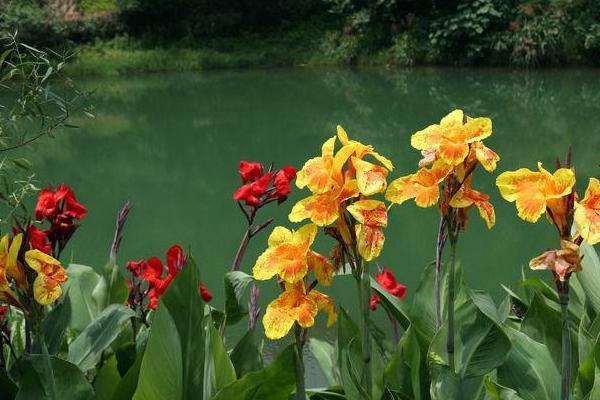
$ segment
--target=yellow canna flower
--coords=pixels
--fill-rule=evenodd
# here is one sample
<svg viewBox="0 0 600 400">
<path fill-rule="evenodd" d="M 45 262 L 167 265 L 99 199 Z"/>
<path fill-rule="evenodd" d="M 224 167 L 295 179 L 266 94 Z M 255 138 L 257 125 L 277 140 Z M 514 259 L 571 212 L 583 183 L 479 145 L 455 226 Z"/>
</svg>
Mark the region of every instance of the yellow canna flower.
<svg viewBox="0 0 600 400">
<path fill-rule="evenodd" d="M 308 160 L 297 174 L 296 179 L 296 184 L 298 188 L 308 187 L 311 192 L 316 193 L 323 193 L 334 189 L 340 185 L 334 180 L 333 175 L 334 149 L 336 137 L 334 136 L 327 140 L 322 147 L 322 155 Z"/>
<path fill-rule="evenodd" d="M 325 310 L 328 314 L 327 326 L 332 325 L 336 319 L 335 305 L 329 297 L 313 289 L 307 294 L 302 280 L 294 284 L 285 283 L 285 289 L 278 298 L 272 301 L 267 307 L 263 320 L 263 324 L 265 331 L 265 335 L 270 339 L 275 340 L 284 337 L 290 330 L 296 321 L 303 328 L 311 328 L 314 324 L 315 318 L 319 310 Z"/>
<path fill-rule="evenodd" d="M 18 254 L 21 246 L 23 235 L 18 233 L 11 241 L 8 234 L 3 236 L 0 242 L 0 301 L 16 305 L 18 304 L 15 294 L 10 287 L 9 279 L 14 279 L 18 286 L 25 287 L 26 283 L 25 271 L 17 260 Z"/>
<path fill-rule="evenodd" d="M 440 161 L 436 161 L 430 169 L 422 168 L 416 173 L 399 178 L 390 183 L 385 195 L 385 198 L 392 203 L 401 204 L 406 201 L 414 198 L 417 205 L 424 208 L 433 206 L 438 202 L 440 195 L 439 185 L 452 171 L 452 166 Z"/>
<path fill-rule="evenodd" d="M 345 183 L 343 187 L 329 192 L 313 195 L 301 200 L 294 205 L 289 215 L 290 222 L 300 222 L 308 218 L 315 224 L 319 226 L 326 226 L 331 224 L 339 218 L 340 212 L 340 206 L 345 200 L 356 197 L 360 194 L 356 180 L 350 180 Z"/>
<path fill-rule="evenodd" d="M 357 157 L 352 157 L 351 160 L 353 166 L 356 171 L 356 176 L 359 192 L 366 196 L 370 196 L 385 191 L 387 184 L 386 178 L 389 172 L 386 168 L 364 161 Z"/>
<path fill-rule="evenodd" d="M 600 181 L 595 178 L 590 178 L 588 187 L 587 187 L 584 198 L 579 202 L 575 204 L 574 219 L 577 225 L 579 233 L 581 236 L 588 244 L 593 245 L 600 242 Z"/>
<path fill-rule="evenodd" d="M 365 261 L 370 261 L 378 257 L 383 247 L 385 239 L 383 232 L 381 228 L 387 227 L 388 220 L 386 207 L 383 202 L 375 200 L 359 200 L 346 208 L 358 222 L 355 228 L 359 253 Z"/>
<path fill-rule="evenodd" d="M 466 120 L 462 110 L 454 110 L 442 119 L 439 124 L 433 124 L 424 129 L 413 134 L 411 138 L 411 145 L 416 149 L 422 151 L 424 159 L 420 165 L 422 166 L 431 164 L 436 160 L 443 160 L 444 162 L 453 166 L 461 164 L 467 157 L 470 152 L 469 144 L 480 141 L 490 136 L 492 132 L 492 123 L 491 119 L 483 117 L 473 118 L 467 117 Z M 486 162 L 491 155 L 485 151 L 480 151 L 480 155 Z M 493 164 L 490 160 L 487 167 L 491 167 Z"/>
<path fill-rule="evenodd" d="M 486 223 L 487 227 L 490 229 L 495 225 L 495 209 L 489 201 L 489 196 L 485 194 L 472 189 L 470 176 L 463 184 L 457 193 L 454 195 L 449 204 L 452 208 L 466 209 L 472 206 L 475 206 Z"/>
<path fill-rule="evenodd" d="M 581 258 L 579 252 L 579 246 L 571 241 L 565 240 L 561 240 L 561 250 L 552 250 L 544 252 L 543 254 L 531 260 L 529 264 L 530 268 L 534 270 L 551 270 L 553 273 L 556 279 L 562 282 L 566 281 L 573 272 L 581 271 Z"/>
<path fill-rule="evenodd" d="M 471 144 L 471 148 L 469 158 L 470 160 L 477 159 L 487 172 L 492 172 L 496 169 L 496 165 L 500 158 L 498 154 L 491 149 L 487 147 L 481 142 L 475 142 Z"/>
<path fill-rule="evenodd" d="M 553 175 L 543 168 L 541 163 L 538 163 L 538 172 L 524 168 L 514 171 L 507 171 L 498 176 L 496 183 L 503 198 L 510 202 L 516 202 L 519 217 L 529 222 L 536 222 L 546 211 L 547 207 L 553 211 L 553 217 L 557 222 L 565 218 L 564 213 L 564 207 L 558 207 L 557 201 L 565 196 L 571 194 L 575 181 L 575 175 L 571 169 L 560 168 Z"/>
<path fill-rule="evenodd" d="M 392 171 L 394 167 L 392 162 L 390 160 L 376 152 L 374 150 L 373 146 L 369 145 L 365 145 L 357 141 L 350 140 L 345 130 L 339 125 L 337 127 L 337 135 L 339 140 L 343 147 L 348 147 L 353 149 L 353 154 L 355 158 L 362 159 L 368 155 L 372 156 L 384 166 L 387 170 Z"/>
<path fill-rule="evenodd" d="M 293 284 L 303 279 L 307 274 L 309 270 L 313 270 L 318 282 L 326 286 L 330 285 L 333 274 L 333 267 L 327 258 L 309 249 L 316 237 L 317 227 L 313 224 L 308 224 L 293 232 L 281 226 L 275 227 L 268 240 L 268 248 L 258 258 L 253 268 L 254 278 L 258 280 L 267 280 L 277 275 L 284 281 Z"/>
<path fill-rule="evenodd" d="M 34 298 L 39 304 L 44 306 L 52 303 L 58 299 L 62 293 L 61 284 L 65 283 L 68 279 L 66 272 L 59 261 L 51 256 L 36 249 L 32 250 L 28 250 L 25 254 L 25 260 L 32 269 L 38 273 L 33 285 Z"/>
</svg>

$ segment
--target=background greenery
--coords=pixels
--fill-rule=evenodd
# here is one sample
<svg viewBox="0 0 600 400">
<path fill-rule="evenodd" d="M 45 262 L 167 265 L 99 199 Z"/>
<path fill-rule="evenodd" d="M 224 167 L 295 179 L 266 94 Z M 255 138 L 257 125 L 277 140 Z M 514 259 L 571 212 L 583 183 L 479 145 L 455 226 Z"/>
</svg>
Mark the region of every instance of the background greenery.
<svg viewBox="0 0 600 400">
<path fill-rule="evenodd" d="M 70 72 L 103 73 L 123 73 L 135 70 L 182 70 L 223 67 L 302 65 L 412 65 L 416 64 L 537 66 L 575 64 L 597 64 L 600 60 L 600 0 L 422 0 L 112 0 L 0 0 L 0 31 L 19 29 L 22 41 L 36 45 L 78 48 L 78 57 Z"/>
</svg>

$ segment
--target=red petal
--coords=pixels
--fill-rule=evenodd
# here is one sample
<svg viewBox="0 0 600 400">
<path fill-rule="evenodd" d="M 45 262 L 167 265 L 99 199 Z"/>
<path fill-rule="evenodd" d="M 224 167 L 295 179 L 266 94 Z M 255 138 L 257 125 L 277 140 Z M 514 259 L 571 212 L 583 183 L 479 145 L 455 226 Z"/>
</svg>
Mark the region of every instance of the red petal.
<svg viewBox="0 0 600 400">
<path fill-rule="evenodd" d="M 263 165 L 257 162 L 240 161 L 239 168 L 239 172 L 243 183 L 245 184 L 249 182 L 253 182 L 257 180 L 263 173 Z"/>
<path fill-rule="evenodd" d="M 181 270 L 186 261 L 186 256 L 183 250 L 178 244 L 171 246 L 167 252 L 167 264 L 168 274 L 172 276 L 178 275 L 176 274 L 181 271 Z"/>
<path fill-rule="evenodd" d="M 213 296 L 212 294 L 206 287 L 203 283 L 200 283 L 199 287 L 199 291 L 204 302 L 209 302 L 212 300 Z"/>
</svg>

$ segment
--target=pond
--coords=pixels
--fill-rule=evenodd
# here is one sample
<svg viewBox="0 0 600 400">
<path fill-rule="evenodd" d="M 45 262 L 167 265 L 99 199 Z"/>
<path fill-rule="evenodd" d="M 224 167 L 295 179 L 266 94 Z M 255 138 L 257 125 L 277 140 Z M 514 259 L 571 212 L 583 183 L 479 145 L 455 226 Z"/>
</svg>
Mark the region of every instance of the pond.
<svg viewBox="0 0 600 400">
<path fill-rule="evenodd" d="M 553 227 L 543 221 L 533 226 L 517 218 L 514 206 L 501 199 L 494 183 L 499 172 L 520 167 L 535 168 L 538 159 L 551 169 L 558 154 L 562 157 L 568 144 L 572 145 L 581 194 L 589 176 L 599 176 L 600 146 L 600 79 L 597 71 L 581 69 L 526 71 L 459 69 L 367 70 L 284 69 L 280 70 L 229 71 L 149 75 L 79 80 L 82 87 L 95 90 L 96 120 L 79 121 L 82 129 L 69 130 L 37 146 L 32 157 L 41 185 L 69 183 L 90 212 L 65 254 L 77 262 L 98 267 L 107 260 L 116 214 L 127 199 L 133 204 L 119 261 L 161 256 L 173 242 L 191 247 L 208 287 L 215 293 L 215 306 L 223 306 L 222 274 L 228 270 L 245 228 L 244 219 L 231 196 L 240 182 L 236 164 L 243 159 L 283 165 L 289 163 L 300 169 L 306 159 L 316 156 L 323 141 L 334 134 L 336 123 L 345 127 L 351 137 L 372 145 L 396 164 L 391 178 L 414 172 L 420 154 L 410 147 L 410 134 L 438 120 L 454 108 L 462 108 L 470 115 L 492 117 L 495 133 L 485 142 L 502 156 L 494 175 L 477 171 L 474 187 L 492 196 L 498 223 L 490 232 L 473 210 L 467 233 L 460 238 L 458 256 L 464 268 L 465 279 L 471 287 L 490 291 L 498 301 L 504 295 L 499 283 L 512 284 L 532 257 L 556 243 Z M 419 209 L 412 202 L 391 208 L 386 244 L 378 263 L 389 266 L 408 287 L 409 302 L 424 266 L 433 259 L 438 216 L 434 209 Z M 309 192 L 296 190 L 287 202 L 264 209 L 263 217 L 274 216 L 277 224 L 291 226 L 286 217 L 293 204 Z M 345 308 L 356 308 L 351 283 L 342 277 L 329 291 Z M 249 272 L 257 255 L 266 247 L 268 230 L 252 242 L 241 269 Z M 276 294 L 274 281 L 262 283 L 264 304 Z M 325 254 L 332 242 L 323 237 L 317 245 Z M 385 319 L 380 310 L 376 318 Z"/>
</svg>

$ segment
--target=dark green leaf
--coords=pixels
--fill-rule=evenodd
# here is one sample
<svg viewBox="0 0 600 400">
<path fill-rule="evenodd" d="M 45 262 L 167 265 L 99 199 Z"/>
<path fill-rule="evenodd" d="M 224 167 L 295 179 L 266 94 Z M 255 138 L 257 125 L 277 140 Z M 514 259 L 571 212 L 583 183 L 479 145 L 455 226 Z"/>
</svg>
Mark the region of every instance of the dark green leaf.
<svg viewBox="0 0 600 400">
<path fill-rule="evenodd" d="M 231 354 L 231 360 L 235 368 L 238 377 L 241 377 L 250 372 L 254 372 L 263 368 L 262 347 L 262 339 L 256 329 L 250 329 L 239 341 L 234 348 Z"/>
<path fill-rule="evenodd" d="M 43 329 L 46 342 L 50 354 L 55 354 L 60 350 L 65 332 L 71 320 L 71 305 L 70 298 L 66 297 L 62 302 L 54 306 L 52 310 L 44 316 L 43 323 Z"/>
<path fill-rule="evenodd" d="M 69 279 L 65 285 L 66 295 L 69 299 L 71 307 L 71 319 L 69 327 L 77 331 L 81 331 L 86 328 L 89 324 L 98 314 L 100 310 L 95 300 L 92 295 L 94 289 L 97 285 L 100 277 L 91 267 L 77 264 L 70 264 L 67 269 Z"/>
<path fill-rule="evenodd" d="M 94 386 L 95 394 L 94 400 L 112 400 L 112 399 L 121 380 L 121 376 L 118 371 L 116 358 L 112 355 L 105 363 L 96 376 L 93 386 Z"/>
<path fill-rule="evenodd" d="M 131 318 L 135 316 L 135 312 L 125 305 L 112 304 L 98 315 L 81 333 L 69 346 L 68 360 L 77 365 L 84 371 L 93 368 L 103 351 L 110 346 L 127 324 Z"/>
<path fill-rule="evenodd" d="M 330 386 L 338 385 L 340 383 L 338 378 L 339 374 L 336 364 L 335 350 L 334 346 L 327 342 L 314 338 L 310 338 L 309 341 L 308 346 L 311 352 L 317 361 Z"/>
<path fill-rule="evenodd" d="M 210 399 L 220 390 L 236 380 L 236 373 L 233 365 L 228 355 L 222 340 L 219 334 L 210 320 L 207 321 L 207 328 L 205 354 L 204 375 L 204 399 Z"/>
<path fill-rule="evenodd" d="M 496 383 L 492 381 L 490 377 L 485 378 L 486 400 L 522 400 L 514 390 L 507 388 Z"/>
<path fill-rule="evenodd" d="M 289 346 L 267 367 L 259 371 L 249 373 L 240 379 L 234 382 L 217 393 L 217 394 L 212 400 L 287 400 L 295 388 L 295 356 L 293 346 Z"/>
<path fill-rule="evenodd" d="M 224 282 L 225 286 L 225 300 L 227 324 L 233 324 L 237 322 L 247 314 L 244 298 L 244 296 L 249 285 L 253 281 L 253 277 L 241 271 L 230 271 L 225 274 Z"/>
<path fill-rule="evenodd" d="M 385 309 L 393 315 L 405 331 L 410 326 L 409 314 L 409 305 L 397 297 L 392 295 L 379 284 L 376 280 L 371 277 L 371 288 L 377 293 L 381 300 Z"/>
</svg>

